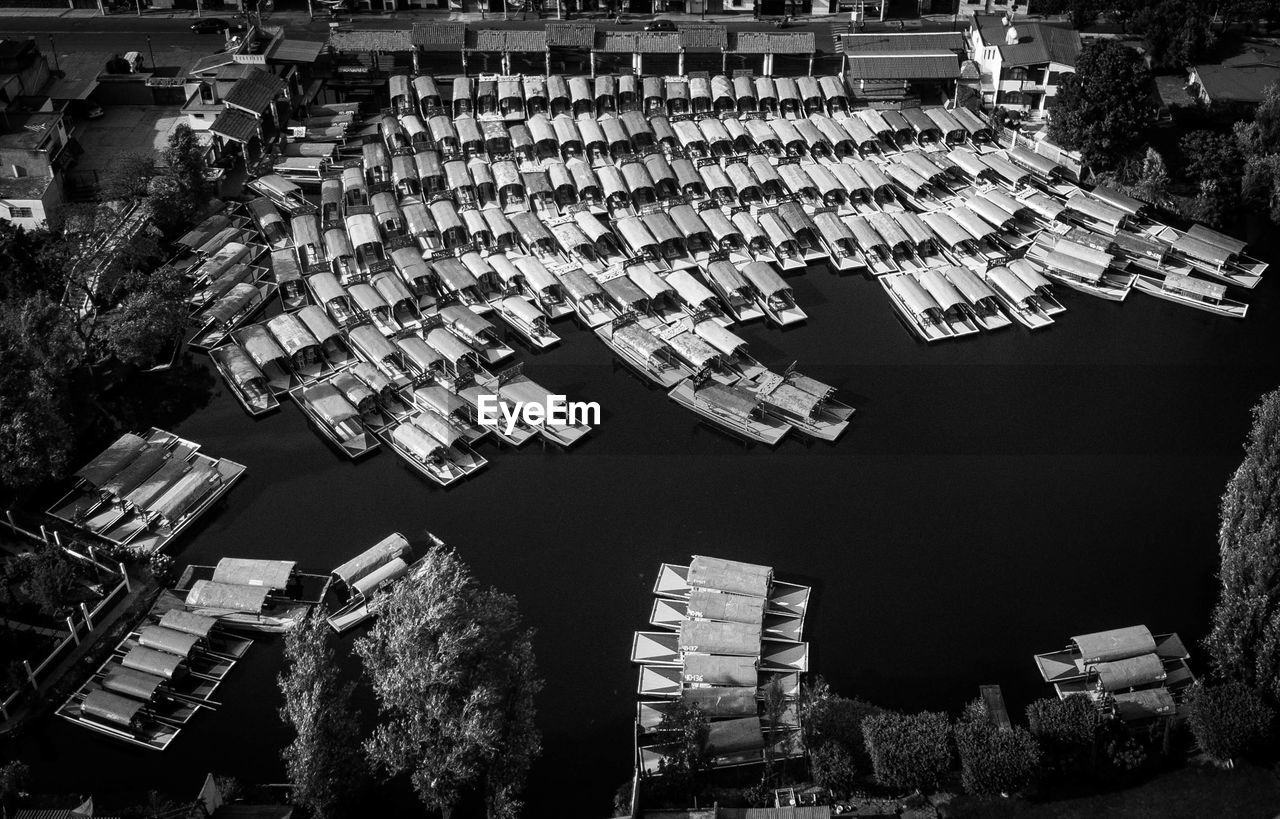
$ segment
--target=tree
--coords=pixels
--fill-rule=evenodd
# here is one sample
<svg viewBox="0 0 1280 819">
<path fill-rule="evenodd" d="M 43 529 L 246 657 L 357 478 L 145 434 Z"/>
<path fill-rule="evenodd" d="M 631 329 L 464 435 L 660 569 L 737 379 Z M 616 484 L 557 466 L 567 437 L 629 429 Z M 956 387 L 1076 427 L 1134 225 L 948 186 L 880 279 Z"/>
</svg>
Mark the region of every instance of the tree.
<svg viewBox="0 0 1280 819">
<path fill-rule="evenodd" d="M 1189 723 L 1200 750 L 1210 757 L 1230 767 L 1235 758 L 1259 747 L 1268 737 L 1275 720 L 1275 712 L 1255 690 L 1239 682 L 1231 682 L 1219 685 L 1195 684 L 1187 700 L 1190 706 Z"/>
<path fill-rule="evenodd" d="M 135 201 L 145 198 L 149 182 L 156 172 L 154 155 L 149 153 L 129 153 L 115 159 L 109 167 L 104 170 L 98 181 L 98 199 L 102 201 L 122 200 Z"/>
<path fill-rule="evenodd" d="M 160 156 L 165 167 L 164 172 L 152 178 L 148 186 L 148 196 L 155 221 L 167 234 L 174 235 L 187 227 L 206 204 L 210 196 L 210 187 L 205 175 L 207 170 L 206 151 L 188 126 L 180 124 L 171 132 L 168 144 Z"/>
<path fill-rule="evenodd" d="M 869 759 L 858 759 L 866 752 L 861 723 L 866 717 L 883 711 L 879 707 L 861 700 L 846 698 L 836 694 L 821 677 L 817 677 L 811 685 L 806 685 L 802 688 L 799 707 L 804 743 L 811 752 L 830 742 L 840 743 L 856 760 L 868 763 Z"/>
<path fill-rule="evenodd" d="M 1143 34 L 1144 49 L 1151 59 L 1153 67 L 1159 71 L 1181 71 L 1205 55 L 1215 42 L 1209 27 L 1211 12 L 1201 0 L 1162 0 L 1161 2 L 1145 6 L 1138 10 L 1133 19 L 1133 30 Z"/>
<path fill-rule="evenodd" d="M 1228 483 L 1221 505 L 1219 539 L 1220 560 L 1219 579 L 1221 588 L 1206 646 L 1222 677 L 1262 691 L 1273 701 L 1280 700 L 1280 506 L 1275 502 L 1280 495 L 1280 390 L 1265 395 L 1253 411 L 1253 422 L 1245 448 L 1245 458 Z"/>
<path fill-rule="evenodd" d="M 50 544 L 40 546 L 32 557 L 32 571 L 26 582 L 28 596 L 47 616 L 54 617 L 58 616 L 76 601 L 75 597 L 80 587 L 77 569 L 60 547 Z"/>
<path fill-rule="evenodd" d="M 1003 729 L 992 726 L 983 700 L 977 700 L 969 706 L 955 727 L 954 732 L 961 763 L 962 781 L 966 791 L 978 796 L 1007 795 L 1023 791 L 1035 781 L 1040 771 L 1041 751 L 1034 737 L 1021 726 Z"/>
<path fill-rule="evenodd" d="M 1243 159 L 1235 138 L 1218 132 L 1202 129 L 1188 133 L 1180 139 L 1179 145 L 1183 158 L 1186 172 L 1192 181 L 1198 183 L 1208 180 L 1214 180 L 1229 187 L 1238 185 L 1243 167 Z"/>
<path fill-rule="evenodd" d="M 712 749 L 709 744 L 709 721 L 706 713 L 695 704 L 679 699 L 665 712 L 657 730 L 658 735 L 665 738 L 663 758 L 659 760 L 658 769 L 655 775 L 645 775 L 646 788 L 649 795 L 658 802 L 682 805 L 696 794 L 702 774 L 711 768 Z"/>
<path fill-rule="evenodd" d="M 1160 204 L 1167 199 L 1170 180 L 1164 160 L 1160 153 L 1153 148 L 1148 147 L 1143 158 L 1141 176 L 1135 188 L 1135 192 L 1142 200 L 1155 204 Z"/>
<path fill-rule="evenodd" d="M 390 775 L 408 773 L 419 799 L 431 810 L 448 810 L 466 801 L 481 799 L 489 817 L 514 817 L 520 810 L 519 794 L 531 764 L 540 751 L 540 735 L 534 724 L 534 697 L 541 688 L 532 647 L 532 631 L 523 625 L 514 597 L 478 585 L 468 568 L 450 548 L 431 547 L 420 571 L 402 581 L 384 598 L 378 623 L 354 645 L 377 697 L 382 720 L 364 746 L 373 764 Z"/>
<path fill-rule="evenodd" d="M 285 669 L 278 679 L 284 703 L 280 710 L 281 720 L 295 731 L 295 737 L 282 753 L 296 803 L 303 805 L 315 819 L 328 819 L 342 815 L 352 795 L 361 783 L 364 762 L 355 739 L 360 733 L 358 717 L 351 705 L 353 685 L 339 680 L 332 644 L 332 631 L 319 611 L 314 611 L 285 635 Z"/>
<path fill-rule="evenodd" d="M 74 437 L 69 423 L 70 375 L 75 359 L 57 308 L 41 293 L 15 306 L 0 304 L 0 470 L 0 483 L 13 488 L 28 487 L 65 474 Z"/>
<path fill-rule="evenodd" d="M 857 788 L 857 768 L 852 754 L 840 743 L 831 742 L 823 745 L 810 753 L 811 774 L 815 783 L 824 788 L 837 798 L 845 798 Z"/>
<path fill-rule="evenodd" d="M 1075 766 L 1091 755 L 1099 738 L 1102 722 L 1097 708 L 1085 696 L 1071 696 L 1064 699 L 1054 698 L 1039 699 L 1031 703 L 1026 710 L 1030 731 L 1043 750 L 1047 762 L 1058 768 L 1063 768 Z"/>
<path fill-rule="evenodd" d="M 935 789 L 951 766 L 950 737 L 950 721 L 944 713 L 926 712 L 908 715 L 894 712 L 886 712 L 866 717 L 862 725 L 866 749 L 871 761 L 876 781 L 885 787 L 914 792 L 921 792 Z"/>
<path fill-rule="evenodd" d="M 1087 164 L 1100 168 L 1110 167 L 1121 156 L 1143 142 L 1149 117 L 1145 104 L 1149 76 L 1140 56 L 1131 48 L 1109 38 L 1088 42 L 1079 53 L 1075 72 L 1064 76 L 1058 89 L 1057 100 L 1049 126 L 1049 137 L 1060 146 L 1081 152 Z"/>
<path fill-rule="evenodd" d="M 20 795 L 24 786 L 30 775 L 30 767 L 23 762 L 15 760 L 0 766 L 0 816 L 7 817 L 14 808 L 14 804 Z"/>
<path fill-rule="evenodd" d="M 763 714 L 766 722 L 775 729 L 782 726 L 788 706 L 786 695 L 781 682 L 777 677 L 773 677 L 766 686 L 764 692 Z M 772 743 L 766 743 L 764 751 L 765 770 L 763 778 L 764 782 L 770 784 L 774 782 L 775 749 Z M 783 740 L 782 756 L 784 761 L 789 754 L 789 749 L 790 738 Z"/>
<path fill-rule="evenodd" d="M 122 362 L 139 366 L 147 366 L 155 363 L 157 356 L 171 347 L 186 325 L 187 317 L 184 296 L 185 285 L 174 271 L 156 270 L 147 288 L 125 296 L 120 305 L 103 316 L 106 347 Z"/>
<path fill-rule="evenodd" d="M 1215 227 L 1223 226 L 1227 214 L 1236 200 L 1226 186 L 1213 179 L 1207 179 L 1200 183 L 1199 191 L 1192 199 L 1187 207 L 1185 215 L 1192 221 L 1199 222 Z"/>
</svg>

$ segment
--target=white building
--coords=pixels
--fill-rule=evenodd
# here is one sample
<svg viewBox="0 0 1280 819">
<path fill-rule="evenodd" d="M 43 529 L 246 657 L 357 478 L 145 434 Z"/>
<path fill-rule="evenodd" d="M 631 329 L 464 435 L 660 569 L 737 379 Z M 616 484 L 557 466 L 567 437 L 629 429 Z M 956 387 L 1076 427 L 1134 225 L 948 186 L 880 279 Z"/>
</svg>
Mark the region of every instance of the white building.
<svg viewBox="0 0 1280 819">
<path fill-rule="evenodd" d="M 980 89 L 984 106 L 1041 114 L 1052 108 L 1062 75 L 1074 72 L 1081 45 L 1080 35 L 1066 24 L 1025 21 L 1009 22 L 1009 18 L 974 13 L 968 35 L 971 56 L 981 70 Z"/>
</svg>

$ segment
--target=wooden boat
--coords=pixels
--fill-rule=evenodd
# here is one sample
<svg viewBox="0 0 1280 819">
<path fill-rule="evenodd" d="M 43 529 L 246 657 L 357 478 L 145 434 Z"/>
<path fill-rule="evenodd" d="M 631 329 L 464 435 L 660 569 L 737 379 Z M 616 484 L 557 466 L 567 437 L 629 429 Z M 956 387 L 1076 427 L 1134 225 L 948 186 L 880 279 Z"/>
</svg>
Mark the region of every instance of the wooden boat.
<svg viewBox="0 0 1280 819">
<path fill-rule="evenodd" d="M 500 407 L 505 407 L 505 412 L 516 413 L 516 408 L 500 396 L 495 396 L 491 390 L 476 383 L 474 375 L 469 375 L 452 381 L 451 388 L 468 406 L 468 422 L 490 431 L 500 440 L 517 447 L 524 445 L 536 437 L 537 432 L 520 420 L 509 432 L 504 424 L 489 425 L 480 423 L 479 413 L 482 396 L 494 396 Z M 499 417 L 504 417 L 500 408 Z"/>
<path fill-rule="evenodd" d="M 1180 304 L 1224 316 L 1242 318 L 1246 317 L 1248 305 L 1225 298 L 1226 286 L 1182 275 L 1168 274 L 1162 280 L 1141 274 L 1136 274 L 1134 285 L 1139 291 Z"/>
<path fill-rule="evenodd" d="M 533 404 L 544 407 L 553 407 L 555 395 L 523 374 L 523 365 L 518 364 L 488 380 L 482 381 L 480 385 L 493 391 L 504 401 L 516 406 Z M 566 447 L 576 444 L 592 430 L 587 418 L 579 418 L 568 413 L 570 407 L 566 407 L 566 417 L 562 420 L 547 418 L 533 426 L 536 431 L 550 442 Z M 595 423 L 599 422 L 597 410 Z"/>
<path fill-rule="evenodd" d="M 952 336 L 956 337 L 978 333 L 979 324 L 975 317 L 974 311 L 963 295 L 946 277 L 942 268 L 929 268 L 907 274 L 914 278 L 940 308 L 937 319 L 946 325 Z"/>
<path fill-rule="evenodd" d="M 1197 224 L 1185 233 L 1169 226 L 1155 234 L 1156 238 L 1168 242 L 1171 247 L 1171 255 L 1189 265 L 1197 272 L 1240 287 L 1251 289 L 1258 285 L 1268 265 L 1245 254 L 1245 243 Z"/>
<path fill-rule="evenodd" d="M 514 356 L 514 350 L 503 342 L 492 325 L 472 309 L 457 304 L 441 308 L 438 315 L 446 328 L 474 350 L 483 364 L 491 366 L 502 362 Z"/>
<path fill-rule="evenodd" d="M 743 266 L 741 272 L 754 288 L 758 305 L 768 317 L 781 326 L 786 326 L 806 320 L 807 316 L 796 304 L 792 290 L 770 265 L 756 261 Z"/>
<path fill-rule="evenodd" d="M 791 428 L 788 424 L 761 411 L 761 400 L 752 390 L 723 384 L 710 379 L 697 379 L 690 378 L 682 381 L 668 393 L 672 399 L 718 426 L 740 436 L 772 446 L 780 442 Z"/>
<path fill-rule="evenodd" d="M 306 305 L 294 313 L 320 345 L 320 351 L 327 365 L 333 369 L 339 369 L 352 363 L 356 358 L 338 327 L 323 309 L 315 305 Z"/>
<path fill-rule="evenodd" d="M 423 409 L 385 429 L 382 434 L 390 447 L 421 473 L 442 486 L 448 486 L 472 474 L 488 463 L 471 449 L 463 432 L 447 419 L 431 410 Z"/>
<path fill-rule="evenodd" d="M 1052 282 L 1043 275 L 1038 267 L 1025 259 L 1013 259 L 1006 266 L 1033 291 L 1040 302 L 1041 307 L 1048 315 L 1055 315 L 1064 312 L 1065 308 L 1057 299 L 1053 291 Z"/>
<path fill-rule="evenodd" d="M 191 565 L 185 568 L 174 590 L 182 599 L 182 607 L 191 613 L 217 619 L 221 627 L 276 633 L 286 631 L 298 624 L 325 596 L 330 580 L 328 576 L 298 572 L 294 561 L 223 558 L 215 566 Z"/>
<path fill-rule="evenodd" d="M 793 365 L 780 374 L 763 369 L 749 380 L 739 384 L 752 391 L 760 398 L 762 411 L 784 421 L 803 434 L 825 441 L 835 441 L 846 430 L 855 409 L 835 398 L 835 388 L 796 372 Z"/>
<path fill-rule="evenodd" d="M 553 271 L 561 283 L 568 300 L 582 321 L 588 328 L 595 329 L 615 318 L 617 314 L 610 305 L 607 295 L 595 281 L 579 268 Z"/>
<path fill-rule="evenodd" d="M 597 328 L 595 332 L 623 361 L 657 385 L 669 389 L 693 373 L 678 361 L 664 342 L 640 324 L 638 315 L 632 311 L 618 317 L 608 324 Z"/>
<path fill-rule="evenodd" d="M 125 667 L 161 677 L 172 682 L 190 676 L 217 682 L 223 680 L 235 665 L 236 660 L 205 652 L 200 646 L 200 639 L 195 635 L 177 631 L 157 624 L 144 624 L 123 639 L 117 646 L 114 653 Z"/>
<path fill-rule="evenodd" d="M 695 324 L 718 324 L 713 317 L 695 315 L 678 320 L 667 326 L 653 329 L 654 334 L 665 343 L 679 361 L 696 373 L 704 375 L 719 383 L 729 385 L 737 383 L 742 377 L 741 372 L 723 360 L 720 351 L 695 330 Z"/>
<path fill-rule="evenodd" d="M 366 426 L 360 413 L 334 385 L 325 381 L 308 386 L 301 386 L 291 390 L 290 394 L 315 425 L 320 432 L 348 458 L 355 459 L 369 454 L 377 448 L 377 439 Z"/>
<path fill-rule="evenodd" d="M 728 593 L 763 597 L 766 602 L 766 612 L 789 613 L 801 617 L 805 616 L 812 591 L 810 587 L 778 580 L 770 568 L 716 557 L 695 555 L 688 566 L 665 563 L 661 565 L 653 589 L 656 596 L 687 601 L 695 588 L 711 589 Z"/>
<path fill-rule="evenodd" d="M 878 281 L 889 296 L 895 308 L 910 328 L 923 340 L 930 343 L 955 337 L 949 325 L 942 320 L 942 308 L 910 273 L 900 273 L 879 277 Z"/>
<path fill-rule="evenodd" d="M 235 635 L 223 628 L 215 618 L 198 615 L 181 609 L 182 601 L 168 590 L 162 592 L 159 599 L 147 617 L 150 622 L 171 630 L 193 635 L 198 638 L 198 646 L 207 654 L 232 660 L 242 659 L 252 645 L 253 639 Z"/>
<path fill-rule="evenodd" d="M 698 320 L 695 316 L 692 320 L 693 332 L 719 352 L 721 367 L 743 379 L 752 379 L 766 371 L 764 366 L 748 354 L 747 342 L 716 322 Z"/>
<path fill-rule="evenodd" d="M 120 656 L 113 656 L 100 666 L 83 690 L 101 689 L 139 700 L 147 704 L 157 719 L 176 725 L 184 725 L 201 710 L 215 708 L 218 704 L 209 698 L 219 685 L 217 681 L 189 675 L 178 680 L 170 681 L 123 665 Z"/>
<path fill-rule="evenodd" d="M 426 554 L 414 561 L 414 550 L 402 534 L 393 533 L 369 549 L 336 568 L 332 572 L 335 590 L 346 598 L 346 603 L 325 619 L 337 633 L 343 633 L 377 615 L 379 596 L 387 593 L 395 582 L 420 570 Z M 443 545 L 439 539 L 429 534 L 432 545 Z"/>
<path fill-rule="evenodd" d="M 266 378 L 249 357 L 238 345 L 229 343 L 210 351 L 210 357 L 218 371 L 244 409 L 252 416 L 258 416 L 279 408 L 279 401 L 268 383 Z"/>
<path fill-rule="evenodd" d="M 1000 301 L 994 290 L 974 272 L 966 268 L 954 266 L 938 270 L 943 277 L 961 293 L 967 303 L 969 316 L 975 324 L 983 330 L 991 331 L 1010 326 L 1011 321 L 1002 310 Z M 922 277 L 922 283 L 928 281 L 927 277 Z"/>
<path fill-rule="evenodd" d="M 474 422 L 473 408 L 462 398 L 439 383 L 432 383 L 415 388 L 410 395 L 413 406 L 432 411 L 448 420 L 461 433 L 468 443 L 473 444 L 488 435 L 490 428 Z"/>
<path fill-rule="evenodd" d="M 525 296 L 511 295 L 494 302 L 495 311 L 500 318 L 527 342 L 539 349 L 546 349 L 560 342 L 560 337 L 551 331 L 548 318 L 531 303 Z"/>
<path fill-rule="evenodd" d="M 1027 252 L 1023 261 L 1037 265 L 1044 276 L 1078 291 L 1109 300 L 1124 301 L 1134 284 L 1134 274 L 1113 272 L 1109 269 L 1113 260 L 1110 255 L 1048 233 L 1041 233 Z"/>
<path fill-rule="evenodd" d="M 87 692 L 78 692 L 68 699 L 57 711 L 58 716 L 82 727 L 145 749 L 164 751 L 180 733 L 180 727 L 155 719 L 146 709 L 146 703 L 101 689 Z"/>
<path fill-rule="evenodd" d="M 275 283 L 264 283 L 254 284 L 243 282 L 233 286 L 226 294 L 197 316 L 197 320 L 201 325 L 189 343 L 196 349 L 207 350 L 222 343 L 230 334 L 265 306 L 267 299 L 274 294 L 276 287 Z"/>
<path fill-rule="evenodd" d="M 758 305 L 752 284 L 739 272 L 739 268 L 729 261 L 726 253 L 718 252 L 710 255 L 702 269 L 703 277 L 719 297 L 727 313 L 740 323 L 763 318 L 764 314 L 763 309 Z"/>
<path fill-rule="evenodd" d="M 292 370 L 288 356 L 269 331 L 264 323 L 257 323 L 240 328 L 231 334 L 231 339 L 248 354 L 265 377 L 271 390 L 277 394 L 287 392 L 293 384 Z"/>
<path fill-rule="evenodd" d="M 1037 294 L 1018 276 L 1007 267 L 994 267 L 987 271 L 985 278 L 997 297 L 1012 317 L 1030 329 L 1040 329 L 1052 325 L 1053 319 L 1044 309 Z"/>
</svg>

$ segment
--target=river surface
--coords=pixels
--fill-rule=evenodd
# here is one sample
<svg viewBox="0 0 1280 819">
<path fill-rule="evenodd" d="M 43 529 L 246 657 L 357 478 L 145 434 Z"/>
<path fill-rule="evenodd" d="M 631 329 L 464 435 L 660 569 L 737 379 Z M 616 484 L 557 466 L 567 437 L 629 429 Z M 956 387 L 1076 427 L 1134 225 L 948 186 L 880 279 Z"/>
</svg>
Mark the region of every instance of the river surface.
<svg viewBox="0 0 1280 819">
<path fill-rule="evenodd" d="M 179 543 L 180 562 L 211 563 L 224 556 L 294 559 L 305 569 L 326 571 L 391 532 L 433 532 L 458 549 L 482 581 L 514 594 L 536 637 L 538 662 L 547 682 L 538 704 L 546 751 L 529 782 L 529 816 L 605 816 L 614 790 L 630 775 L 637 669 L 628 662 L 632 631 L 646 628 L 657 566 L 701 553 L 772 565 L 780 578 L 814 585 L 814 602 L 806 624 L 812 667 L 842 692 L 894 707 L 958 710 L 985 683 L 1000 683 L 1015 714 L 1031 699 L 1053 693 L 1040 680 L 1031 655 L 1060 647 L 1073 634 L 1143 623 L 1155 632 L 1178 631 L 1194 649 L 1193 668 L 1207 665 L 1199 648 L 1215 593 L 1217 507 L 1224 484 L 1240 461 L 1253 403 L 1280 382 L 1275 285 L 1253 292 L 1247 321 L 1217 317 L 1136 293 L 1121 305 L 1068 291 L 1056 325 L 1035 335 L 1017 326 L 989 335 L 927 347 L 903 328 L 878 284 L 817 266 L 790 280 L 810 321 L 786 332 L 756 324 L 736 330 L 775 369 L 798 359 L 800 371 L 836 386 L 859 414 L 835 446 L 791 436 L 776 450 L 744 445 L 712 429 L 619 365 L 594 335 L 561 321 L 562 345 L 544 354 L 520 353 L 531 378 L 574 399 L 600 402 L 604 420 L 591 437 L 569 453 L 533 443 L 521 450 L 480 445 L 491 465 L 469 482 L 445 492 L 384 451 L 356 465 L 336 456 L 292 404 L 262 420 L 249 419 L 219 380 L 211 402 L 173 430 L 249 468 L 220 508 Z M 260 781 L 283 781 L 278 751 L 288 738 L 277 718 L 280 639 L 263 638 L 218 692 L 222 710 L 197 719 L 163 755 L 132 749 L 50 718 L 14 748 L 37 768 L 37 784 L 66 792 L 155 786 L 189 797 L 208 770 Z M 338 644 L 344 665 L 354 671 L 349 636 Z"/>
</svg>

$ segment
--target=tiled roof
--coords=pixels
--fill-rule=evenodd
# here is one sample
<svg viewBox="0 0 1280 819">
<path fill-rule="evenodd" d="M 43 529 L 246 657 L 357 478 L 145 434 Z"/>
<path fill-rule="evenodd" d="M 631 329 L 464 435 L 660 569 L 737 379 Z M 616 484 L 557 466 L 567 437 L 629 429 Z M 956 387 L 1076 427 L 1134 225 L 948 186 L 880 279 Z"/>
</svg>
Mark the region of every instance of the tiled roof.
<svg viewBox="0 0 1280 819">
<path fill-rule="evenodd" d="M 375 30 L 371 29 L 349 31 L 336 31 L 330 35 L 329 45 L 336 50 L 342 52 L 401 51 L 413 51 L 410 29 Z"/>
<path fill-rule="evenodd" d="M 815 50 L 815 41 L 813 32 L 793 32 L 789 33 L 777 32 L 744 31 L 737 32 L 732 51 L 739 53 L 758 54 L 812 54 Z"/>
<path fill-rule="evenodd" d="M 687 51 L 710 51 L 719 52 L 724 50 L 727 46 L 727 34 L 725 26 L 713 24 L 689 24 L 678 26 L 678 33 L 682 47 Z"/>
<path fill-rule="evenodd" d="M 226 109 L 216 118 L 210 128 L 211 132 L 240 143 L 246 143 L 257 134 L 258 122 L 253 116 L 237 109 Z"/>
<path fill-rule="evenodd" d="M 1054 62 L 1074 67 L 1081 48 L 1080 33 L 1067 27 L 1037 22 L 1015 21 L 1014 27 L 1018 35 L 1018 43 L 1006 44 L 1006 28 L 999 16 L 975 14 L 974 21 L 984 44 L 998 47 L 1004 66 L 1025 66 Z"/>
<path fill-rule="evenodd" d="M 596 31 L 595 25 L 590 23 L 576 23 L 556 22 L 546 24 L 546 36 L 548 46 L 578 48 L 586 50 L 592 49 L 595 43 Z"/>
<path fill-rule="evenodd" d="M 284 81 L 277 77 L 264 71 L 260 71 L 252 76 L 237 81 L 226 94 L 223 100 L 226 104 L 258 113 L 263 112 L 284 86 Z"/>
<path fill-rule="evenodd" d="M 515 52 L 543 52 L 547 50 L 547 38 L 544 30 L 481 29 L 474 32 L 474 41 L 468 40 L 468 48 L 478 51 L 498 53 Z"/>
<path fill-rule="evenodd" d="M 919 53 L 939 53 L 949 51 L 960 53 L 965 50 L 964 36 L 958 32 L 939 32 L 937 33 L 896 33 L 848 34 L 843 36 L 844 51 L 851 56 L 872 54 L 901 55 Z"/>
<path fill-rule="evenodd" d="M 944 55 L 880 56 L 849 56 L 848 61 L 848 75 L 854 79 L 905 80 L 922 79 L 952 79 L 959 78 L 961 73 L 960 61 L 955 54 Z"/>
<path fill-rule="evenodd" d="M 595 50 L 599 52 L 620 53 L 679 53 L 680 49 L 679 35 L 675 32 L 637 32 L 605 31 L 597 33 Z"/>
<path fill-rule="evenodd" d="M 413 45 L 428 47 L 439 47 L 452 50 L 460 50 L 464 45 L 466 34 L 466 24 L 461 22 L 441 22 L 437 23 L 418 23 L 414 24 L 411 35 L 411 41 Z"/>
<path fill-rule="evenodd" d="M 52 183 L 52 177 L 42 176 L 25 176 L 23 177 L 0 177 L 0 199 L 25 201 L 42 199 L 44 192 Z"/>
<path fill-rule="evenodd" d="M 1231 102 L 1260 103 L 1263 97 L 1263 91 L 1267 86 L 1280 80 L 1280 67 L 1261 65 L 1242 67 L 1219 65 L 1201 65 L 1194 68 L 1204 92 L 1211 102 Z"/>
</svg>

